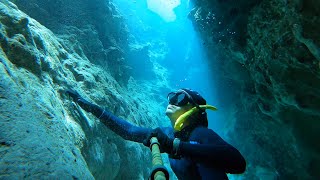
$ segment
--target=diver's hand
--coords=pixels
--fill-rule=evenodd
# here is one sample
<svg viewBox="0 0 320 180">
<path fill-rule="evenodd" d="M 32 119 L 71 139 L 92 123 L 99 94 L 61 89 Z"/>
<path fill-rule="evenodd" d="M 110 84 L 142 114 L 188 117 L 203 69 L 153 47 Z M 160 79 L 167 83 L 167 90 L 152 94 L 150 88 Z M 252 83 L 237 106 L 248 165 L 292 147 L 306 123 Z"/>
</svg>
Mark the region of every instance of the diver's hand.
<svg viewBox="0 0 320 180">
<path fill-rule="evenodd" d="M 75 92 L 77 91 L 71 90 L 70 89 L 65 91 L 67 95 L 68 95 L 77 103 L 82 107 L 84 107 L 86 105 L 90 105 L 91 103 L 80 96 L 79 93 Z"/>
<path fill-rule="evenodd" d="M 159 128 L 153 129 L 153 130 L 149 136 L 146 140 L 144 140 L 143 144 L 148 147 L 150 146 L 150 140 L 152 137 L 156 137 L 157 138 L 159 143 L 160 143 L 160 149 L 161 153 L 165 152 L 171 154 L 173 150 L 173 139 L 169 138 L 162 130 L 162 129 L 158 127 Z"/>
<path fill-rule="evenodd" d="M 65 93 L 71 97 L 75 102 L 77 102 L 81 99 L 83 99 L 81 97 L 76 91 L 68 89 L 68 90 L 65 91 Z"/>
<path fill-rule="evenodd" d="M 76 91 L 68 89 L 68 90 L 65 91 L 65 94 L 69 95 L 73 100 L 73 101 L 77 103 L 80 107 L 89 112 L 92 112 L 95 116 L 100 117 L 102 112 L 105 111 L 102 109 L 103 110 L 101 113 L 99 108 L 98 106 L 91 103 L 80 96 Z M 99 115 L 96 114 L 98 113 Z"/>
</svg>

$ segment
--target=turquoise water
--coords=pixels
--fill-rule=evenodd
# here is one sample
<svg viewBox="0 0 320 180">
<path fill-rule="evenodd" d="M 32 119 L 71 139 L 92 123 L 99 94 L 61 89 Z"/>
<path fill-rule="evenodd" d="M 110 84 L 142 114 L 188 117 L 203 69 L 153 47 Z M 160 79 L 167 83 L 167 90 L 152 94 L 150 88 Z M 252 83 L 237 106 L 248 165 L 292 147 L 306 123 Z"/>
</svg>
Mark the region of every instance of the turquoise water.
<svg viewBox="0 0 320 180">
<path fill-rule="evenodd" d="M 194 6 L 191 1 L 182 0 L 181 2 L 176 0 L 168 1 L 133 1 L 115 0 L 114 2 L 127 23 L 129 31 L 136 39 L 139 43 L 150 44 L 149 51 L 157 53 L 165 52 L 165 57 L 155 58 L 150 60 L 159 64 L 168 70 L 169 74 L 165 77 L 168 81 L 173 90 L 183 87 L 187 87 L 199 91 L 206 99 L 209 104 L 219 107 L 220 103 L 218 98 L 226 95 L 222 94 L 217 94 L 218 85 L 216 81 L 217 75 L 219 71 L 215 65 L 216 57 L 208 57 L 205 51 L 205 43 L 199 36 L 188 15 Z M 224 113 L 223 108 L 218 111 L 208 113 L 210 128 L 222 133 L 223 123 L 221 119 Z M 161 44 L 162 46 L 151 45 L 153 43 Z M 140 61 L 133 58 L 128 61 Z"/>
</svg>

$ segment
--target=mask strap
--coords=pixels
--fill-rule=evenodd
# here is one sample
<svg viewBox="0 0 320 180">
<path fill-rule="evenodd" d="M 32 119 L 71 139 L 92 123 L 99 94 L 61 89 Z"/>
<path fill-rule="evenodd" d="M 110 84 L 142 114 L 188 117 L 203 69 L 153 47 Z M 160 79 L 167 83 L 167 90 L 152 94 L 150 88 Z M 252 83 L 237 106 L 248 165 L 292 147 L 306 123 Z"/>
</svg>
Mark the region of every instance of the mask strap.
<svg viewBox="0 0 320 180">
<path fill-rule="evenodd" d="M 197 108 L 200 110 L 201 109 L 198 104 L 194 101 L 192 97 L 189 93 L 182 89 L 180 89 L 180 91 L 186 94 L 188 98 L 192 101 L 192 105 L 193 103 L 196 107 Z"/>
</svg>

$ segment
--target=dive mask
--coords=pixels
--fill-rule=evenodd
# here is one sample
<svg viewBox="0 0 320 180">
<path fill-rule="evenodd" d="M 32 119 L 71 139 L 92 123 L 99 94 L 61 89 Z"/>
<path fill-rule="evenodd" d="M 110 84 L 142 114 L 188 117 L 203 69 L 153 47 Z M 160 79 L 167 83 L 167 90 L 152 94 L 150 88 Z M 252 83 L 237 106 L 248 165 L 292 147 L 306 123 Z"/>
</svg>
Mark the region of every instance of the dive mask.
<svg viewBox="0 0 320 180">
<path fill-rule="evenodd" d="M 177 92 L 170 92 L 167 97 L 167 98 L 169 102 L 169 104 L 179 106 L 183 106 L 189 103 L 189 102 L 193 104 L 195 104 L 192 98 L 187 92 L 183 91 L 179 91 Z"/>
</svg>

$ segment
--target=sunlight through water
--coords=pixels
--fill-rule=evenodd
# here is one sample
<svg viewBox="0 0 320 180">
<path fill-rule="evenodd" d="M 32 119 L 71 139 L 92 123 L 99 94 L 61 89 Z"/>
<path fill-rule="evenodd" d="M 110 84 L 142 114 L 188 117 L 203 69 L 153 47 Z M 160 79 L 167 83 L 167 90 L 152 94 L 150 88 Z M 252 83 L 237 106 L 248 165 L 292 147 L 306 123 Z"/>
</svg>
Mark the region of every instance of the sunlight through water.
<svg viewBox="0 0 320 180">
<path fill-rule="evenodd" d="M 176 15 L 174 11 L 172 10 L 176 7 L 180 5 L 180 0 L 147 0 L 148 9 L 156 13 L 161 17 L 167 22 L 170 22 L 175 21 L 176 17 Z"/>
</svg>

